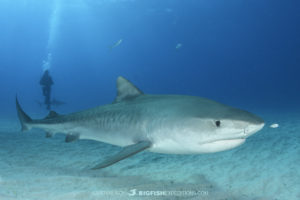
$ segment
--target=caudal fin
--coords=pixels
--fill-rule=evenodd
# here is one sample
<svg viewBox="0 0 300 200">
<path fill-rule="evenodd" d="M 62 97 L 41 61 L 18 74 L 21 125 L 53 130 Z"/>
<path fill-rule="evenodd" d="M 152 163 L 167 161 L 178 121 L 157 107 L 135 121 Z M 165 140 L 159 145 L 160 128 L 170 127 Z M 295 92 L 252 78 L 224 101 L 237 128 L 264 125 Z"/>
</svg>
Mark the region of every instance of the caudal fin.
<svg viewBox="0 0 300 200">
<path fill-rule="evenodd" d="M 22 127 L 22 131 L 24 131 L 29 130 L 28 125 L 28 123 L 32 122 L 32 120 L 22 109 L 18 101 L 17 96 L 16 98 L 16 107 L 18 116 Z"/>
</svg>

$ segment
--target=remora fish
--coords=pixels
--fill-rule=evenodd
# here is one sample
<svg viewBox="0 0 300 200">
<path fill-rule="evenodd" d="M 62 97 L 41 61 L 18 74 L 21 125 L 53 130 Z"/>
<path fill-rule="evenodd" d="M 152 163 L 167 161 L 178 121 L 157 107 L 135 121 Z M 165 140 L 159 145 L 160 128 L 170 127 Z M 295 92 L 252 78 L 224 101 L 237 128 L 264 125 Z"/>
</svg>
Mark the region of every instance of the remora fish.
<svg viewBox="0 0 300 200">
<path fill-rule="evenodd" d="M 119 146 L 124 147 L 122 151 L 97 165 L 93 169 L 104 168 L 130 156 L 147 149 L 153 152 L 172 154 L 191 154 L 212 153 L 226 150 L 234 148 L 244 143 L 247 138 L 263 128 L 264 122 L 262 119 L 249 112 L 227 106 L 208 99 L 192 96 L 170 95 L 146 95 L 129 81 L 122 77 L 118 77 L 117 82 L 117 96 L 114 103 L 66 115 L 59 115 L 52 110 L 45 119 L 33 120 L 22 110 L 17 99 L 16 102 L 17 111 L 22 127 L 23 131 L 33 128 L 39 128 L 44 129 L 49 137 L 58 132 L 67 134 L 65 142 L 70 142 L 79 139 L 88 139 L 95 140 Z"/>
</svg>

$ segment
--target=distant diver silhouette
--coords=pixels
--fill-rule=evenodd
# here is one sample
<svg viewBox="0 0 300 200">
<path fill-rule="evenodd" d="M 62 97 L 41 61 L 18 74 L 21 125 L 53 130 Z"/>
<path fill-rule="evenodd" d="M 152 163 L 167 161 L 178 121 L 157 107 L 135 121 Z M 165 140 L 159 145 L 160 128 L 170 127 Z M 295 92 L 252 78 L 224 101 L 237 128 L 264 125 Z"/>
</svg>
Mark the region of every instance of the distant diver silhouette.
<svg viewBox="0 0 300 200">
<path fill-rule="evenodd" d="M 51 87 L 54 83 L 51 76 L 50 77 L 49 70 L 45 70 L 45 71 L 40 81 L 40 85 L 42 86 L 43 95 L 45 98 L 44 103 L 47 107 L 48 110 L 51 110 Z"/>
</svg>

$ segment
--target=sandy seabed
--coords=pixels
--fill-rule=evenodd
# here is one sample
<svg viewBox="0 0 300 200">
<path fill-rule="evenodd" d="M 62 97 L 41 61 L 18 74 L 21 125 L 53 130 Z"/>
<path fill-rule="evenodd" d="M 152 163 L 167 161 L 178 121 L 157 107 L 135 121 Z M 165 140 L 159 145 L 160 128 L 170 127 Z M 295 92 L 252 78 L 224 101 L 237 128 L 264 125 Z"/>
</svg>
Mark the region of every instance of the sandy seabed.
<svg viewBox="0 0 300 200">
<path fill-rule="evenodd" d="M 81 140 L 71 143 L 64 143 L 64 136 L 59 134 L 50 139 L 46 138 L 42 131 L 37 130 L 21 133 L 17 119 L 0 118 L 0 200 L 68 200 L 137 199 L 171 199 L 212 200 L 300 200 L 300 114 L 282 114 L 266 114 L 262 116 L 266 121 L 266 127 L 258 133 L 247 139 L 246 143 L 239 147 L 232 150 L 213 154 L 193 155 L 167 155 L 144 152 L 122 161 L 110 167 L 100 170 L 90 170 L 91 167 L 106 157 L 115 154 L 121 148 L 94 141 Z M 279 123 L 279 127 L 275 129 L 269 128 L 270 123 Z"/>
</svg>

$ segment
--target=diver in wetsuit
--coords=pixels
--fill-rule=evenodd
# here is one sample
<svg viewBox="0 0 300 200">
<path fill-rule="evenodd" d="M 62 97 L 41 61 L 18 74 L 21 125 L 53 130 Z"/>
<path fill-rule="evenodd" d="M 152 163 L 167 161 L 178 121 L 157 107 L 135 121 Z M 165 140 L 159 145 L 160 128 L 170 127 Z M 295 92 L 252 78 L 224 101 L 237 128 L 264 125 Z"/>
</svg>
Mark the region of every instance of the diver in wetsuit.
<svg viewBox="0 0 300 200">
<path fill-rule="evenodd" d="M 40 85 L 42 86 L 43 95 L 45 96 L 45 100 L 44 103 L 47 107 L 48 110 L 52 109 L 51 108 L 51 87 L 54 83 L 50 75 L 49 74 L 49 70 L 45 70 L 45 71 L 40 81 Z"/>
</svg>

